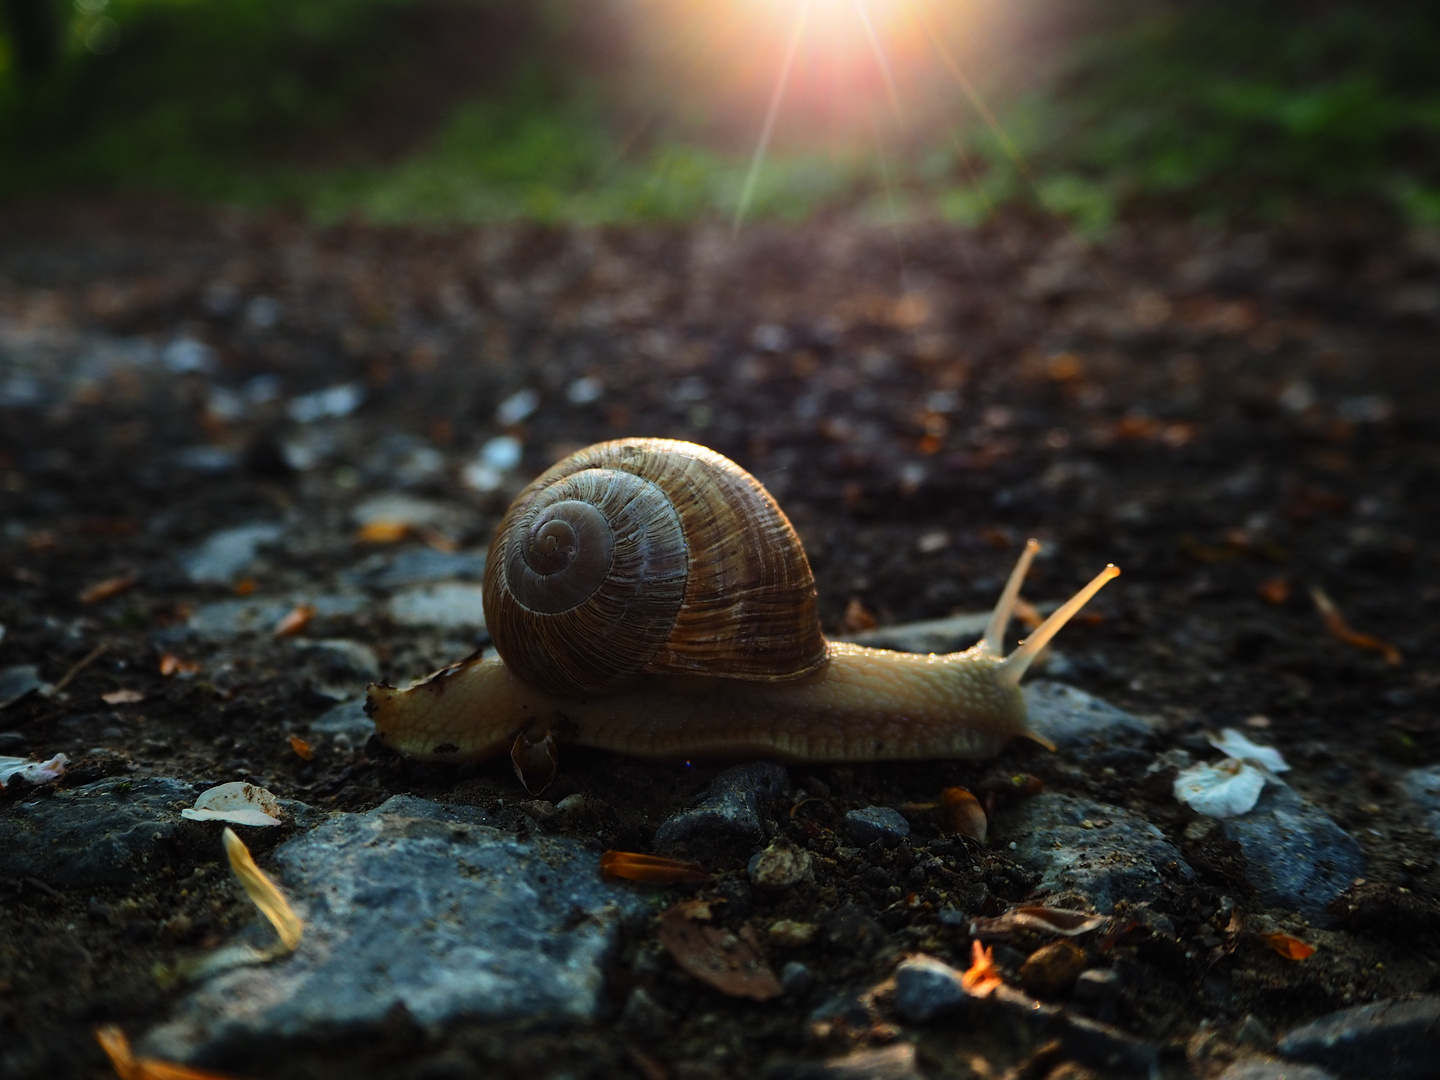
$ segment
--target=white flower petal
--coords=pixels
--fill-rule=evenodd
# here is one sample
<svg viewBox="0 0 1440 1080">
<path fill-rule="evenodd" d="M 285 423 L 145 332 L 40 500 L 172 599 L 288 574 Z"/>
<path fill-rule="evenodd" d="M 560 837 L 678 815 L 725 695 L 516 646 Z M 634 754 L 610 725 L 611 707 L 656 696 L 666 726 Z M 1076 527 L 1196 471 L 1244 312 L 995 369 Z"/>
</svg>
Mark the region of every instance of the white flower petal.
<svg viewBox="0 0 1440 1080">
<path fill-rule="evenodd" d="M 1238 730 L 1231 728 L 1224 728 L 1218 738 L 1213 735 L 1207 735 L 1207 739 L 1210 743 L 1229 757 L 1245 761 L 1274 773 L 1287 771 L 1291 768 L 1275 748 L 1254 743 Z"/>
<path fill-rule="evenodd" d="M 4 787 L 11 778 L 18 775 L 30 783 L 39 784 L 55 780 L 64 775 L 68 761 L 67 756 L 62 753 L 45 762 L 40 762 L 16 757 L 0 756 L 0 788 Z"/>
<path fill-rule="evenodd" d="M 1173 790 L 1176 799 L 1188 805 L 1197 812 L 1211 817 L 1224 818 L 1241 815 L 1254 808 L 1265 782 L 1265 773 L 1231 757 L 1217 764 L 1198 764 L 1181 771 L 1176 777 Z"/>
</svg>

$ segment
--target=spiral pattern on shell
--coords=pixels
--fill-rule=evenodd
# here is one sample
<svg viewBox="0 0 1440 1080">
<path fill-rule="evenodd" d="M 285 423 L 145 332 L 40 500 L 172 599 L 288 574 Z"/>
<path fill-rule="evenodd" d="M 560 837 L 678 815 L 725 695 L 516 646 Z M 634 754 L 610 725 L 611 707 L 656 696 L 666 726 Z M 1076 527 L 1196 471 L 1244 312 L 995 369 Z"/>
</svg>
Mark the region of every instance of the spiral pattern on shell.
<svg viewBox="0 0 1440 1080">
<path fill-rule="evenodd" d="M 521 679 L 552 692 L 576 697 L 619 690 L 647 673 L 683 673 L 772 682 L 801 677 L 823 664 L 827 649 L 819 627 L 813 575 L 789 520 L 759 482 L 729 459 L 698 445 L 668 440 L 628 439 L 594 445 L 559 462 L 522 491 L 503 518 L 490 550 L 483 590 L 487 623 L 500 656 Z"/>
</svg>

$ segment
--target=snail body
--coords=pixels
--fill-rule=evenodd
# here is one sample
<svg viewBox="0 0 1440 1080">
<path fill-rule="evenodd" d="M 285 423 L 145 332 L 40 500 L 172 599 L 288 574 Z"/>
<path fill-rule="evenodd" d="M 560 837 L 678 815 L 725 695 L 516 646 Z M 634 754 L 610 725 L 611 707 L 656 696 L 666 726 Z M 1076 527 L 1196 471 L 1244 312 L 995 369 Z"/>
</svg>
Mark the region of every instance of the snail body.
<svg viewBox="0 0 1440 1080">
<path fill-rule="evenodd" d="M 827 762 L 991 757 L 1017 735 L 1046 741 L 1028 730 L 1019 680 L 1045 643 L 1118 570 L 1109 566 L 1006 658 L 1001 654 L 1004 631 L 1037 543 L 1029 542 L 979 642 L 962 653 L 919 655 L 826 641 L 819 627 L 813 577 L 795 531 L 769 493 L 739 466 L 710 450 L 684 442 L 633 439 L 597 444 L 558 463 L 521 492 L 505 516 L 489 552 L 484 589 L 487 620 L 498 656 L 468 658 L 404 690 L 372 685 L 366 702 L 384 744 L 419 761 L 480 761 L 510 749 L 517 773 L 533 792 L 542 789 L 556 770 L 557 743 L 568 742 L 646 758 L 772 759 Z"/>
</svg>

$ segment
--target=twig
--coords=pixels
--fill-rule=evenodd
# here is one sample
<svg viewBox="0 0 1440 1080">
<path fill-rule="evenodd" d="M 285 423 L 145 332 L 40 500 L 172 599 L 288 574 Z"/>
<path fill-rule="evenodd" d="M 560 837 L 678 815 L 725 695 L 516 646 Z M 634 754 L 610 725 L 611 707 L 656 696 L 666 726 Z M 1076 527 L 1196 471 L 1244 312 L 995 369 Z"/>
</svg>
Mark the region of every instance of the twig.
<svg viewBox="0 0 1440 1080">
<path fill-rule="evenodd" d="M 102 655 L 108 648 L 108 644 L 102 642 L 69 668 L 59 681 L 53 686 L 50 692 L 53 695 L 64 689 L 79 673 Z"/>
</svg>

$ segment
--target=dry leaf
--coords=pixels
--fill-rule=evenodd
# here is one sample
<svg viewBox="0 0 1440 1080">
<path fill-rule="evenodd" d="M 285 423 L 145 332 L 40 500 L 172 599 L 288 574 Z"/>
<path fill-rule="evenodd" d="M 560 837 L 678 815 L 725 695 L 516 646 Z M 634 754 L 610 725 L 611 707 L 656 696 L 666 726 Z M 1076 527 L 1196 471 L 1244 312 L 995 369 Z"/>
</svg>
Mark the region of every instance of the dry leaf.
<svg viewBox="0 0 1440 1080">
<path fill-rule="evenodd" d="M 279 889 L 257 866 L 247 847 L 228 826 L 221 835 L 231 869 L 244 888 L 249 898 L 274 927 L 287 952 L 291 952 L 299 945 L 303 932 L 303 923 Z"/>
<path fill-rule="evenodd" d="M 986 997 L 1003 984 L 998 968 L 994 964 L 992 950 L 985 948 L 977 938 L 972 943 L 972 966 L 961 975 L 961 984 L 967 992 L 976 997 Z"/>
<path fill-rule="evenodd" d="M 184 1066 L 153 1058 L 135 1058 L 128 1039 L 118 1025 L 104 1025 L 94 1028 L 94 1036 L 108 1057 L 119 1080 L 229 1080 L 225 1075 Z"/>
<path fill-rule="evenodd" d="M 133 573 L 127 573 L 106 579 L 86 587 L 78 596 L 79 602 L 88 605 L 95 604 L 110 598 L 130 588 L 138 582 L 138 576 Z"/>
<path fill-rule="evenodd" d="M 289 743 L 293 752 L 304 760 L 308 761 L 313 759 L 314 755 L 314 751 L 308 742 L 298 735 L 292 734 L 289 737 Z"/>
<path fill-rule="evenodd" d="M 396 543 L 405 539 L 411 535 L 413 526 L 406 522 L 398 521 L 376 520 L 367 523 L 360 528 L 356 538 L 358 542 L 376 544 Z"/>
<path fill-rule="evenodd" d="M 159 664 L 159 670 L 162 676 L 187 675 L 194 674 L 200 670 L 200 664 L 196 662 L 185 660 L 173 653 L 166 653 L 161 656 Z"/>
<path fill-rule="evenodd" d="M 302 632 L 312 619 L 316 612 L 315 606 L 308 604 L 299 604 L 283 617 L 274 627 L 273 634 L 276 638 L 290 637 Z"/>
<path fill-rule="evenodd" d="M 686 900 L 672 907 L 660 916 L 657 937 L 681 969 L 727 995 L 763 1001 L 780 996 L 784 990 L 766 960 L 759 943 L 750 927 L 746 926 L 736 933 L 694 921 L 705 907 Z"/>
<path fill-rule="evenodd" d="M 1402 654 L 1394 645 L 1372 635 L 1356 631 L 1350 627 L 1334 603 L 1323 590 L 1317 587 L 1311 590 L 1312 599 L 1320 612 L 1331 635 L 1341 642 L 1356 647 L 1380 652 L 1388 666 L 1400 666 L 1403 661 Z"/>
<path fill-rule="evenodd" d="M 131 704 L 145 700 L 147 695 L 143 692 L 131 689 L 118 689 L 101 695 L 103 701 L 110 705 Z"/>
<path fill-rule="evenodd" d="M 197 797 L 194 807 L 181 810 L 181 816 L 190 820 L 218 820 L 258 827 L 281 825 L 279 816 L 280 810 L 276 797 L 268 789 L 240 781 L 233 781 L 210 788 Z"/>
<path fill-rule="evenodd" d="M 1316 947 L 1281 932 L 1262 935 L 1266 943 L 1271 949 L 1281 956 L 1289 960 L 1298 961 L 1304 960 L 1316 951 Z"/>
<path fill-rule="evenodd" d="M 988 830 L 988 820 L 984 810 L 974 795 L 963 787 L 947 787 L 941 793 L 940 801 L 944 814 L 947 827 L 950 831 L 974 840 L 983 845 L 986 841 Z"/>
<path fill-rule="evenodd" d="M 1001 936 L 1022 929 L 1071 937 L 1090 932 L 1102 926 L 1108 921 L 1107 917 L 1074 910 L 1034 905 L 1027 905 L 1012 909 L 995 918 L 978 918 L 972 921 L 972 933 L 988 937 Z"/>
<path fill-rule="evenodd" d="M 1266 602 L 1275 606 L 1284 605 L 1288 600 L 1290 592 L 1290 584 L 1287 578 L 1281 577 L 1274 577 L 1262 582 L 1257 588 L 1258 595 Z"/>
<path fill-rule="evenodd" d="M 601 855 L 600 866 L 602 875 L 650 883 L 669 884 L 683 882 L 696 882 L 708 880 L 710 875 L 701 864 L 645 854 L 608 850 Z"/>
</svg>

